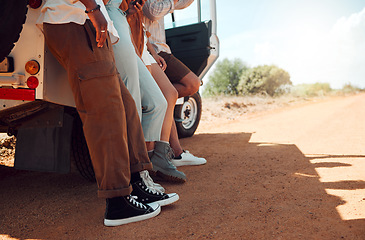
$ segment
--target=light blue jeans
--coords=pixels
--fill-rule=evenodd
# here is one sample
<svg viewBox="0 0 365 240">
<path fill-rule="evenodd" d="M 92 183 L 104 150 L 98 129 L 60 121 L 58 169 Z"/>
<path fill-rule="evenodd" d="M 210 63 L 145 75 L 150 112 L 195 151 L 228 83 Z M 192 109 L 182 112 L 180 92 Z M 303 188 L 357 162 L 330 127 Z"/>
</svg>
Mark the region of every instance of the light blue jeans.
<svg viewBox="0 0 365 240">
<path fill-rule="evenodd" d="M 131 41 L 131 37 L 130 28 L 124 13 L 118 8 L 122 0 L 110 0 L 106 6 L 109 16 L 113 22 L 115 27 L 118 32 L 120 39 L 113 47 L 116 65 L 118 71 L 127 88 L 131 94 L 136 104 L 141 121 L 144 135 L 146 141 L 160 141 L 161 130 L 167 107 L 167 102 L 162 93 L 159 87 L 150 73 L 142 61 L 136 53 L 133 45 Z"/>
</svg>

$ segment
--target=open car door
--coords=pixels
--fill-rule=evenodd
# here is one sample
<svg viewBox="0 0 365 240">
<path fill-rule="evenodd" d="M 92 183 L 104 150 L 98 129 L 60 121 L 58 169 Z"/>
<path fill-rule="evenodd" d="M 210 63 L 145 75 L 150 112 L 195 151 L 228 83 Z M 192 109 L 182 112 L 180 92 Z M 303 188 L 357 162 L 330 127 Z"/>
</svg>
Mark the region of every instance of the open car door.
<svg viewBox="0 0 365 240">
<path fill-rule="evenodd" d="M 165 16 L 166 39 L 167 43 L 170 47 L 173 54 L 196 74 L 200 79 L 203 84 L 203 78 L 219 56 L 219 41 L 216 33 L 217 29 L 216 6 L 215 0 L 196 0 L 186 9 L 174 11 L 170 16 Z M 180 137 L 188 137 L 193 135 L 199 124 L 201 113 L 201 99 L 198 93 L 184 99 L 184 104 L 175 106 L 175 118 L 184 120 L 176 122 L 178 132 Z"/>
<path fill-rule="evenodd" d="M 165 17 L 166 37 L 167 43 L 170 47 L 175 57 L 176 57 L 192 70 L 201 80 L 217 59 L 219 55 L 219 41 L 216 33 L 217 29 L 216 8 L 215 0 L 195 0 L 188 8 L 176 11 L 171 14 L 171 18 Z"/>
</svg>

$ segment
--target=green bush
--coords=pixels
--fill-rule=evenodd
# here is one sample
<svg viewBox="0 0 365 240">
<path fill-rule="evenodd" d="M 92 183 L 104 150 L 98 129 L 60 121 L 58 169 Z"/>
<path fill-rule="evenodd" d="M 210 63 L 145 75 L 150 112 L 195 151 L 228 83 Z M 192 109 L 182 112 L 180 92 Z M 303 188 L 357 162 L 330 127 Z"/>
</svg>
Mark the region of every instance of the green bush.
<svg viewBox="0 0 365 240">
<path fill-rule="evenodd" d="M 258 94 L 265 93 L 271 96 L 281 95 L 287 92 L 287 86 L 292 84 L 289 73 L 282 69 L 274 65 L 264 65 L 255 67 L 243 72 L 242 74 L 237 88 L 240 93 L 245 95 L 252 94 Z"/>
<path fill-rule="evenodd" d="M 238 92 L 237 87 L 240 77 L 243 71 L 247 70 L 249 68 L 239 59 L 235 59 L 232 61 L 228 59 L 223 59 L 222 61 L 218 61 L 214 70 L 212 74 L 210 75 L 209 80 L 204 90 L 203 94 L 206 95 L 211 96 L 223 94 L 228 95 L 237 95 Z"/>
</svg>

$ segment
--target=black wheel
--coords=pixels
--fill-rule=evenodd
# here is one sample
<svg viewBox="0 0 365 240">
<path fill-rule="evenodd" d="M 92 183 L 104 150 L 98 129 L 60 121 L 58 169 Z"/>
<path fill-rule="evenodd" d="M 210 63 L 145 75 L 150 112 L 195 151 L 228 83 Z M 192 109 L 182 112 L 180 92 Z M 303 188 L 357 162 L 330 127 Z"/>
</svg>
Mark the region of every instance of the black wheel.
<svg viewBox="0 0 365 240">
<path fill-rule="evenodd" d="M 0 63 L 10 53 L 14 46 L 14 43 L 18 41 L 21 32 L 26 19 L 26 16 L 28 8 L 27 6 L 28 0 L 0 0 L 0 44 Z"/>
<path fill-rule="evenodd" d="M 182 122 L 176 121 L 176 125 L 179 137 L 181 138 L 193 136 L 199 124 L 201 116 L 202 106 L 202 101 L 199 93 L 198 92 L 188 97 L 190 98 L 188 98 L 182 105 L 179 105 L 175 106 L 175 111 L 174 113 L 176 118 L 179 118 L 184 120 Z"/>
<path fill-rule="evenodd" d="M 89 152 L 86 141 L 84 135 L 82 125 L 82 123 L 78 115 L 76 115 L 74 121 L 72 135 L 72 146 L 71 150 L 72 152 L 72 156 L 75 162 L 77 168 L 81 175 L 86 179 L 90 181 L 95 181 L 95 175 L 92 164 Z"/>
</svg>

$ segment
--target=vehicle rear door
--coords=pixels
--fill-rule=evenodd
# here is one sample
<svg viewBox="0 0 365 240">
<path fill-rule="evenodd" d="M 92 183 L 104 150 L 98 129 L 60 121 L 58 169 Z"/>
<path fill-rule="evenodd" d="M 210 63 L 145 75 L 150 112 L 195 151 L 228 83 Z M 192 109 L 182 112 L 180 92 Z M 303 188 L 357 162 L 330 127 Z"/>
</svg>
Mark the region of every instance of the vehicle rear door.
<svg viewBox="0 0 365 240">
<path fill-rule="evenodd" d="M 216 32 L 216 9 L 215 0 L 197 0 L 188 7 L 186 9 L 174 11 L 171 16 L 167 15 L 165 18 L 166 40 L 171 49 L 173 54 L 193 71 L 201 80 L 219 56 L 219 41 Z"/>
</svg>

